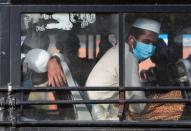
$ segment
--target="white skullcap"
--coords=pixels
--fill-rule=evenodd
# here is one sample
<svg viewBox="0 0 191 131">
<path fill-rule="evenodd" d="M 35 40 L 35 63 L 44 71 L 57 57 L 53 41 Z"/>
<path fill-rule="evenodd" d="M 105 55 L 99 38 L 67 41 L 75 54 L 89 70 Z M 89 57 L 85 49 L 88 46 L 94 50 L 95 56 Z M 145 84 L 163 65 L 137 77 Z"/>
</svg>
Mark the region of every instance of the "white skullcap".
<svg viewBox="0 0 191 131">
<path fill-rule="evenodd" d="M 161 27 L 160 23 L 154 20 L 142 18 L 141 19 L 137 19 L 133 24 L 132 26 L 135 27 L 142 29 L 143 29 L 147 30 L 152 31 L 159 34 L 160 32 L 160 25 Z"/>
<path fill-rule="evenodd" d="M 49 59 L 51 58 L 51 54 L 48 52 L 44 50 L 40 49 L 34 49 L 30 50 L 26 55 L 26 58 L 25 58 L 24 62 L 28 64 L 28 67 L 37 73 L 42 73 L 47 72 L 47 68 Z"/>
</svg>

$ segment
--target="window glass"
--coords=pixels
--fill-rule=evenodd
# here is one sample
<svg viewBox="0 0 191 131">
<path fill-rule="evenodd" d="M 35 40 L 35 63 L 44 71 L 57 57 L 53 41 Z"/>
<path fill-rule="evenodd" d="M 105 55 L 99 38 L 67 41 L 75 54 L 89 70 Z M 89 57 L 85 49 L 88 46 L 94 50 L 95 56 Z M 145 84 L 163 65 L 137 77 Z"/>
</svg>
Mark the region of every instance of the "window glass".
<svg viewBox="0 0 191 131">
<path fill-rule="evenodd" d="M 22 85 L 28 87 L 63 87 L 67 86 L 72 87 L 85 86 L 92 87 L 96 86 L 105 87 L 119 87 L 119 57 L 120 53 L 118 41 L 118 14 L 73 13 L 27 13 L 21 15 L 21 48 L 22 70 Z M 169 14 L 165 13 L 126 13 L 125 16 L 125 58 L 124 83 L 126 87 L 134 87 L 151 86 L 155 87 L 174 86 L 179 86 L 181 85 L 190 86 L 189 77 L 190 64 L 190 52 L 189 48 L 190 34 L 190 26 L 186 19 L 191 19 L 191 15 L 187 14 L 186 18 L 184 14 L 174 13 Z M 128 109 L 127 119 L 132 120 L 175 120 L 186 119 L 189 114 L 189 107 L 185 104 L 149 103 L 151 104 L 141 103 L 136 104 L 130 104 Z M 83 105 L 86 111 L 86 118 L 83 116 L 79 106 L 70 105 L 66 106 L 58 105 L 33 106 L 28 109 L 50 110 L 54 111 L 58 114 L 63 111 L 63 119 L 78 119 L 82 120 L 86 119 L 103 120 L 119 120 L 118 116 L 119 106 L 114 104 L 103 104 Z M 119 95 L 117 91 L 100 91 L 78 92 L 61 92 L 44 92 L 36 93 L 32 92 L 27 95 L 25 99 L 32 100 L 75 100 L 78 94 L 81 99 L 88 100 L 111 100 L 118 99 Z M 190 91 L 171 90 L 169 91 L 159 90 L 151 91 L 126 91 L 126 99 L 140 100 L 145 99 L 176 99 L 189 98 Z"/>
<path fill-rule="evenodd" d="M 183 50 L 183 58 L 186 58 L 190 55 L 191 51 L 191 47 L 190 49 L 191 45 L 191 34 L 182 34 Z"/>
<path fill-rule="evenodd" d="M 118 14 L 88 13 L 26 13 L 21 15 L 21 48 L 22 70 L 22 85 L 25 87 L 58 87 L 65 88 L 63 87 L 94 86 L 118 86 L 119 78 L 118 45 L 117 47 L 118 39 Z M 32 92 L 27 95 L 25 99 L 32 100 L 59 100 L 94 99 L 98 99 L 101 97 L 105 97 L 105 94 L 95 97 L 96 92 L 91 92 L 88 94 L 85 92 L 74 91 L 70 92 L 58 91 L 60 92 L 39 92 L 41 93 Z M 78 105 L 74 106 L 71 104 L 62 106 L 58 105 L 32 106 L 34 108 L 41 110 L 64 110 L 62 112 L 64 117 L 61 119 L 82 119 L 80 120 L 92 119 L 90 114 L 91 110 L 87 105 L 83 105 L 84 110 L 86 110 L 86 118 Z M 105 55 L 108 50 L 110 50 L 107 56 Z M 110 71 L 107 70 L 111 67 Z"/>
<path fill-rule="evenodd" d="M 168 45 L 168 34 L 159 34 L 159 38 L 163 39 L 166 44 Z"/>
<path fill-rule="evenodd" d="M 171 13 L 127 13 L 125 21 L 126 23 L 126 43 L 128 43 L 129 50 L 126 50 L 126 54 L 132 57 L 130 60 L 130 58 L 125 60 L 126 65 L 125 68 L 127 77 L 126 80 L 127 81 L 126 86 L 151 86 L 155 87 L 170 86 L 190 85 L 189 81 L 183 78 L 188 78 L 190 74 L 182 73 L 182 71 L 187 71 L 191 68 L 185 64 L 190 65 L 190 59 L 187 57 L 191 54 L 190 47 L 190 24 L 187 20 L 191 19 L 191 14 Z M 142 113 L 138 114 L 130 112 L 129 119 L 138 120 L 174 120 L 187 119 L 190 112 L 187 112 L 185 116 L 184 112 L 190 108 L 183 104 L 161 104 L 151 103 L 147 104 Z M 168 91 L 160 90 L 156 90 L 152 91 L 137 91 L 132 99 L 140 99 L 144 99 L 144 98 L 152 100 L 153 99 L 178 99 L 185 98 L 184 94 L 189 94 L 189 91 L 172 90 Z M 137 109 L 142 110 L 143 104 Z M 137 82 L 136 80 L 131 78 L 137 78 Z"/>
</svg>

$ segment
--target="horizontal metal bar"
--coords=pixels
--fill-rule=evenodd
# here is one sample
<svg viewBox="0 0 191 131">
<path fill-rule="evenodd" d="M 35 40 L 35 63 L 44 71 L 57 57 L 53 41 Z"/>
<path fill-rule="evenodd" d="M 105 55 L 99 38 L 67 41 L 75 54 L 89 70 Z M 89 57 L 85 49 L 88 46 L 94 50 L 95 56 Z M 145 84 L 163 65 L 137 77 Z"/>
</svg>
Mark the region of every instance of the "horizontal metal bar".
<svg viewBox="0 0 191 131">
<path fill-rule="evenodd" d="M 134 98 L 134 100 L 130 99 L 131 100 L 62 100 L 46 101 L 39 100 L 31 101 L 24 101 L 16 102 L 15 106 L 26 105 L 42 105 L 59 104 L 121 104 L 138 103 L 191 103 L 191 99 L 139 99 L 135 100 Z"/>
<path fill-rule="evenodd" d="M 0 124 L 0 126 L 12 126 L 12 122 L 8 121 L 2 121 L 1 119 Z"/>
<path fill-rule="evenodd" d="M 135 90 L 139 91 L 142 90 L 146 91 L 159 90 L 167 91 L 172 90 L 189 90 L 187 91 L 191 90 L 191 87 L 189 86 L 182 86 L 184 87 L 178 86 L 164 86 L 158 87 L 150 86 L 147 86 L 143 87 L 126 87 L 122 88 L 116 87 L 14 87 L 12 88 L 12 92 L 19 92 L 21 91 L 26 92 L 35 91 L 33 92 L 46 91 L 137 91 Z M 0 92 L 6 92 L 8 91 L 7 87 L 2 87 L 4 88 L 0 88 Z"/>
<path fill-rule="evenodd" d="M 175 131 L 190 131 L 190 128 L 189 127 L 183 128 L 185 127 L 159 127 L 161 128 L 153 127 L 79 127 L 81 128 L 77 127 L 58 127 L 60 128 L 56 127 L 49 127 L 48 129 L 49 129 L 48 131 L 76 131 L 146 131 L 144 130 L 149 131 L 169 131 L 167 130 L 172 131 L 172 130 Z M 46 130 L 47 131 L 47 128 L 47 127 L 34 127 L 32 128 L 37 130 L 44 131 Z M 23 128 L 26 130 L 32 127 L 20 127 Z"/>
<path fill-rule="evenodd" d="M 106 120 L 98 121 L 77 121 L 73 120 L 69 121 L 63 120 L 56 120 L 52 121 L 48 120 L 44 120 L 42 121 L 16 121 L 14 124 L 15 127 L 152 127 L 156 128 L 175 127 L 182 127 L 186 128 L 191 127 L 191 121 L 187 120 L 175 121 L 104 121 Z M 13 123 L 9 122 L 0 122 L 0 126 L 9 126 Z"/>
<path fill-rule="evenodd" d="M 120 13 L 129 12 L 127 13 L 134 12 L 169 12 L 176 12 L 174 13 L 181 12 L 185 12 L 189 13 L 191 11 L 190 6 L 189 4 L 185 4 L 163 5 L 148 5 L 150 4 L 144 5 L 139 5 L 135 4 L 127 5 L 123 4 L 109 5 L 101 5 L 103 4 L 97 5 L 89 5 L 91 4 L 81 5 L 78 4 L 74 5 L 24 5 L 26 6 L 20 5 L 12 5 L 12 9 L 13 8 L 21 13 L 24 12 L 90 12 L 101 13 L 105 12 L 112 13 Z"/>
</svg>

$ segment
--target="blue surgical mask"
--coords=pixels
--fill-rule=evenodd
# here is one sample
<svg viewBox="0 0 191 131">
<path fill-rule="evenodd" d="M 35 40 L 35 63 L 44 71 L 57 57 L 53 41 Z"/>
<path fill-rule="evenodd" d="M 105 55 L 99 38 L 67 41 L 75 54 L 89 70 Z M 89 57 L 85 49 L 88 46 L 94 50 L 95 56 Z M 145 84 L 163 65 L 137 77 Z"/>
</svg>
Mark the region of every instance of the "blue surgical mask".
<svg viewBox="0 0 191 131">
<path fill-rule="evenodd" d="M 146 44 L 142 42 L 138 41 L 136 41 L 136 46 L 133 50 L 133 52 L 135 56 L 139 62 L 144 60 L 150 57 L 154 54 L 156 48 L 152 43 Z"/>
</svg>

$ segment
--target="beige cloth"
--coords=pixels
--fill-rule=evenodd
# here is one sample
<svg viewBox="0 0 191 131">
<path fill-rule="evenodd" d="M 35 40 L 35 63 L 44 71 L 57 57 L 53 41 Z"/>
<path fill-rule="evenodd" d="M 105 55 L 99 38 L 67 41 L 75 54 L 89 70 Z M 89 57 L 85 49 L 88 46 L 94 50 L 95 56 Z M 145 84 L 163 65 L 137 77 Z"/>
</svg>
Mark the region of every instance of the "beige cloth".
<svg viewBox="0 0 191 131">
<path fill-rule="evenodd" d="M 181 117 L 183 113 L 184 107 L 185 109 L 185 104 L 175 103 L 149 103 L 146 108 L 144 112 L 142 114 L 130 113 L 127 115 L 128 119 L 137 120 L 179 120 Z M 149 99 L 182 99 L 183 97 L 181 93 L 181 91 L 169 91 L 171 92 L 163 93 L 158 94 L 160 93 L 151 94 L 149 97 Z"/>
<path fill-rule="evenodd" d="M 107 51 L 101 59 L 100 59 L 91 72 L 87 80 L 86 85 L 87 86 L 89 87 L 94 86 L 106 86 L 111 87 L 119 86 L 119 45 L 117 45 Z M 138 63 L 136 59 L 133 54 L 129 51 L 129 47 L 128 44 L 125 44 L 125 85 L 128 86 L 141 86 L 138 74 Z M 94 119 L 99 120 L 106 120 L 104 119 L 112 120 L 116 120 L 118 119 L 117 114 L 118 108 L 114 106 L 107 104 L 94 104 L 96 105 L 92 105 L 92 114 Z M 114 99 L 118 98 L 118 96 L 119 92 L 115 91 L 87 91 L 89 99 L 105 100 L 106 99 Z M 126 98 L 129 99 L 143 99 L 146 97 L 145 96 L 144 92 L 140 91 L 129 91 L 127 92 L 126 93 Z M 130 106 L 130 110 L 138 113 L 144 110 L 145 104 L 131 104 Z M 117 113 L 114 116 L 113 113 L 113 112 Z"/>
<path fill-rule="evenodd" d="M 30 92 L 29 95 L 28 99 L 29 101 L 42 100 L 46 100 L 48 101 L 55 100 L 55 98 L 53 92 Z M 57 109 L 57 105 L 32 105 L 32 107 L 34 107 L 38 109 L 50 110 L 54 110 Z M 34 85 L 34 87 L 47 87 L 48 85 L 48 81 L 46 81 L 46 82 L 39 85 Z"/>
</svg>

